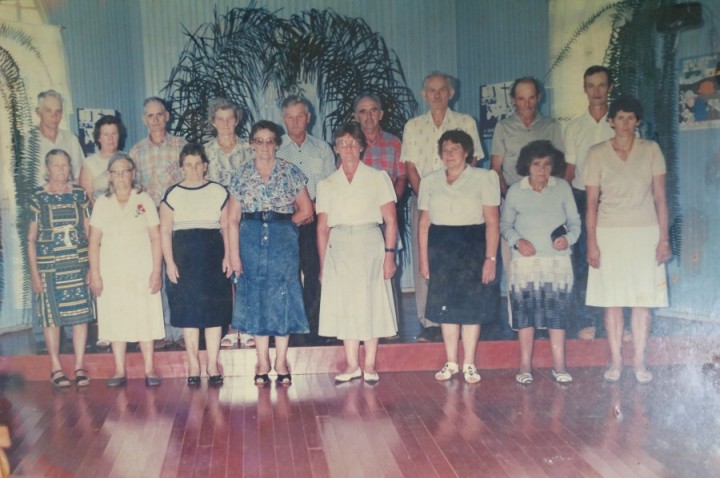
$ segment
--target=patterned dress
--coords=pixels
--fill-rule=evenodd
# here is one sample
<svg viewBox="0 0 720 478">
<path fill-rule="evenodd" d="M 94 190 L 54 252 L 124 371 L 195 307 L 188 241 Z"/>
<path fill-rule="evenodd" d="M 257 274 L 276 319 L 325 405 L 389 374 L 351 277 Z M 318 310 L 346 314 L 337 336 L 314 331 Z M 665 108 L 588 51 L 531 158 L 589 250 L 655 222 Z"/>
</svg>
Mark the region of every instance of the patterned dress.
<svg viewBox="0 0 720 478">
<path fill-rule="evenodd" d="M 88 267 L 88 242 L 83 225 L 89 216 L 89 201 L 84 189 L 74 184 L 71 192 L 62 194 L 50 194 L 42 187 L 37 189 L 29 199 L 33 218 L 38 227 L 36 246 L 37 263 L 43 287 L 41 294 L 35 294 L 37 316 L 44 327 L 71 326 L 90 322 L 95 320 L 94 304 L 86 283 Z"/>
</svg>

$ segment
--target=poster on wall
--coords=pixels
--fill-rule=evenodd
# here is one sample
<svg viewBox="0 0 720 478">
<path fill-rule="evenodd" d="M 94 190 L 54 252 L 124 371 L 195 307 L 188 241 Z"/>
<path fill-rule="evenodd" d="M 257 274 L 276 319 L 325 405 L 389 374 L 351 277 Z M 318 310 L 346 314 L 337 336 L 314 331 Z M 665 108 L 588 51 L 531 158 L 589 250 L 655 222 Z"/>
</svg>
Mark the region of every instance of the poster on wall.
<svg viewBox="0 0 720 478">
<path fill-rule="evenodd" d="M 500 121 L 510 115 L 515 111 L 511 101 L 510 92 L 513 81 L 497 83 L 480 86 L 480 126 L 482 139 L 491 139 L 496 125 Z"/>
<path fill-rule="evenodd" d="M 681 61 L 679 84 L 680 115 L 679 122 L 680 130 L 690 130 L 720 127 L 720 53 L 717 54 L 688 58 Z"/>
</svg>

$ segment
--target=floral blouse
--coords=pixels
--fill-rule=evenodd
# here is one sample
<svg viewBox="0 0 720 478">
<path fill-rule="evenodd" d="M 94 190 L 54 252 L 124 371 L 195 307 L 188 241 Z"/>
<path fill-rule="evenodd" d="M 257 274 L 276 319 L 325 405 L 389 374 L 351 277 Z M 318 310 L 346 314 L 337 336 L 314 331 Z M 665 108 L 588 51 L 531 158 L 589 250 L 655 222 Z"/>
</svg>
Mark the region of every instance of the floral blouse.
<svg viewBox="0 0 720 478">
<path fill-rule="evenodd" d="M 240 202 L 243 212 L 275 211 L 279 213 L 290 214 L 295 212 L 295 200 L 298 195 L 307 184 L 307 178 L 298 167 L 277 157 L 267 185 L 255 168 L 254 161 L 247 162 L 235 173 L 228 188 L 231 195 Z"/>
</svg>

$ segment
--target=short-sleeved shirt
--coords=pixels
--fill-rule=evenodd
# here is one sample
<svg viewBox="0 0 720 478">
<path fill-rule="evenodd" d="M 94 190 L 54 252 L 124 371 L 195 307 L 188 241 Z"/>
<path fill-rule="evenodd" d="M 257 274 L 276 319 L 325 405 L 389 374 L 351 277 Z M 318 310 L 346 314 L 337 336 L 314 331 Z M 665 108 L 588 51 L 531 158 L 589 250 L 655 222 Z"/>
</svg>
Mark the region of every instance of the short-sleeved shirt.
<svg viewBox="0 0 720 478">
<path fill-rule="evenodd" d="M 537 257 L 571 255 L 571 247 L 561 250 L 553 249 L 551 234 L 558 226 L 565 225 L 569 231 L 565 235 L 570 246 L 577 241 L 581 231 L 580 219 L 572 191 L 568 183 L 563 179 L 550 177 L 546 186 L 543 190 L 538 192 L 532 189 L 528 177 L 524 177 L 521 181 L 511 186 L 507 194 L 500 217 L 500 227 L 502 235 L 512 248 L 520 239 L 524 239 L 533 244 Z M 518 252 L 513 249 L 513 255 L 518 256 Z"/>
<path fill-rule="evenodd" d="M 429 211 L 431 223 L 437 225 L 447 225 L 451 226 L 484 224 L 483 206 L 498 206 L 500 202 L 500 191 L 498 175 L 493 171 L 467 166 L 461 174 L 451 185 L 447 183 L 445 170 L 434 171 L 423 179 L 420 188 L 418 203 L 418 209 Z"/>
<path fill-rule="evenodd" d="M 653 177 L 666 174 L 666 167 L 663 155 L 657 143 L 636 137 L 627 160 L 623 161 L 615 152 L 609 140 L 594 146 L 590 149 L 585 170 L 585 186 L 600 186 L 598 218 L 597 225 L 601 227 L 617 227 L 650 226 L 658 224 L 653 194 L 652 183 Z"/>
<path fill-rule="evenodd" d="M 336 171 L 335 162 L 335 157 L 332 150 L 329 145 L 325 142 L 308 134 L 303 144 L 298 146 L 286 133 L 282 138 L 282 143 L 277 152 L 275 157 L 280 158 L 297 166 L 307 178 L 307 188 L 310 199 L 315 200 L 317 192 L 317 184 L 323 179 L 327 177 Z"/>
<path fill-rule="evenodd" d="M 333 227 L 339 225 L 358 225 L 383 222 L 381 207 L 390 202 L 396 202 L 397 198 L 390 178 L 386 172 L 375 169 L 360 162 L 351 182 L 350 183 L 341 167 L 329 177 L 319 183 L 316 207 L 317 213 L 326 213 L 328 217 L 328 226 Z"/>
<path fill-rule="evenodd" d="M 298 167 L 281 159 L 276 158 L 274 167 L 270 174 L 268 183 L 265 183 L 255 167 L 254 161 L 246 162 L 234 175 L 228 188 L 232 196 L 239 201 L 243 212 L 250 212 L 271 211 L 286 214 L 295 213 L 295 201 L 298 195 L 307 184 L 307 178 Z"/>
<path fill-rule="evenodd" d="M 83 167 L 88 170 L 93 180 L 93 199 L 96 199 L 105 193 L 108 187 L 109 179 L 108 167 L 109 159 L 100 155 L 100 153 L 96 153 L 86 158 L 83 162 Z"/>
<path fill-rule="evenodd" d="M 137 172 L 136 180 L 142 185 L 145 190 L 152 198 L 158 207 L 168 187 L 181 181 L 183 177 L 179 167 L 179 155 L 187 140 L 183 138 L 167 134 L 163 143 L 159 144 L 153 143 L 149 137 L 142 140 L 133 146 L 128 154 L 136 162 Z"/>
<path fill-rule="evenodd" d="M 90 221 L 91 226 L 103 232 L 103 241 L 111 239 L 118 243 L 122 242 L 124 236 L 135 236 L 145 234 L 146 238 L 148 228 L 159 225 L 159 215 L 153 200 L 146 192 L 138 192 L 134 189 L 124 207 L 120 207 L 115 196 L 100 196 L 94 206 Z"/>
<path fill-rule="evenodd" d="M 229 197 L 227 190 L 221 184 L 209 181 L 203 185 L 196 187 L 189 187 L 176 184 L 168 189 L 162 201 L 173 211 L 173 230 L 202 229 L 219 229 L 221 212 Z"/>
<path fill-rule="evenodd" d="M 37 138 L 39 145 L 37 174 L 36 179 L 36 186 L 43 186 L 46 181 L 45 177 L 46 173 L 45 158 L 48 152 L 54 149 L 60 149 L 66 151 L 70 157 L 73 177 L 77 182 L 85 155 L 77 137 L 72 133 L 65 130 L 59 129 L 55 142 L 53 142 L 41 134 L 40 130 L 36 127 L 33 131 Z"/>
<path fill-rule="evenodd" d="M 566 163 L 575 165 L 575 175 L 572 182 L 573 187 L 580 190 L 584 190 L 584 170 L 589 149 L 594 145 L 612 138 L 614 135 L 614 131 L 607 120 L 607 115 L 603 116 L 599 121 L 595 121 L 587 109 L 585 112 L 572 120 L 566 127 L 564 137 Z"/>
<path fill-rule="evenodd" d="M 480 141 L 475 120 L 469 115 L 455 112 L 448 108 L 442 123 L 439 127 L 436 127 L 430 112 L 411 119 L 407 123 L 404 129 L 401 156 L 401 162 L 413 162 L 421 178 L 434 171 L 443 169 L 444 165 L 438 153 L 438 141 L 443 133 L 450 130 L 459 129 L 470 135 L 473 141 L 474 155 L 479 159 L 483 159 L 484 155 Z"/>
<path fill-rule="evenodd" d="M 367 145 L 362 158 L 364 163 L 376 169 L 386 171 L 393 182 L 399 177 L 406 176 L 405 164 L 400 161 L 401 153 L 401 143 L 398 137 L 381 130 L 375 142 L 367 141 Z"/>
<path fill-rule="evenodd" d="M 530 127 L 526 127 L 516 113 L 501 121 L 496 126 L 492 141 L 492 155 L 503 157 L 502 168 L 503 176 L 507 184 L 512 185 L 523 177 L 517 174 L 516 167 L 521 149 L 529 143 L 538 140 L 549 140 L 557 150 L 564 151 L 564 146 L 560 124 L 556 120 L 548 118 L 538 112 Z"/>
<path fill-rule="evenodd" d="M 217 182 L 226 187 L 229 185 L 233 175 L 244 163 L 252 161 L 253 154 L 249 144 L 236 136 L 236 144 L 233 150 L 230 154 L 226 154 L 215 137 L 205 145 L 205 149 L 209 162 L 207 172 L 207 179 Z"/>
</svg>

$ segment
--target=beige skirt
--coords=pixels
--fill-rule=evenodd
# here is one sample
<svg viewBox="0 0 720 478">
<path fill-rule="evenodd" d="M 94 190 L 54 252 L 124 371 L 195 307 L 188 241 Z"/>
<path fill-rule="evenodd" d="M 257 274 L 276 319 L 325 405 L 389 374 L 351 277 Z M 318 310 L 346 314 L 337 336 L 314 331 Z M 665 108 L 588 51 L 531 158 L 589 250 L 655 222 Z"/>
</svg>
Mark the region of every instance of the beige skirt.
<svg viewBox="0 0 720 478">
<path fill-rule="evenodd" d="M 385 257 L 383 236 L 377 223 L 359 226 L 336 226 L 331 229 L 324 262 L 319 324 L 319 335 L 341 339 L 367 340 L 382 337 L 391 337 L 397 333 L 397 320 L 391 282 L 383 279 L 383 265 Z"/>
<path fill-rule="evenodd" d="M 656 262 L 656 249 L 659 238 L 658 226 L 646 227 L 597 227 L 597 239 L 600 252 L 600 268 L 589 268 L 586 302 L 588 306 L 607 307 L 668 307 L 667 280 L 665 266 Z"/>
</svg>

